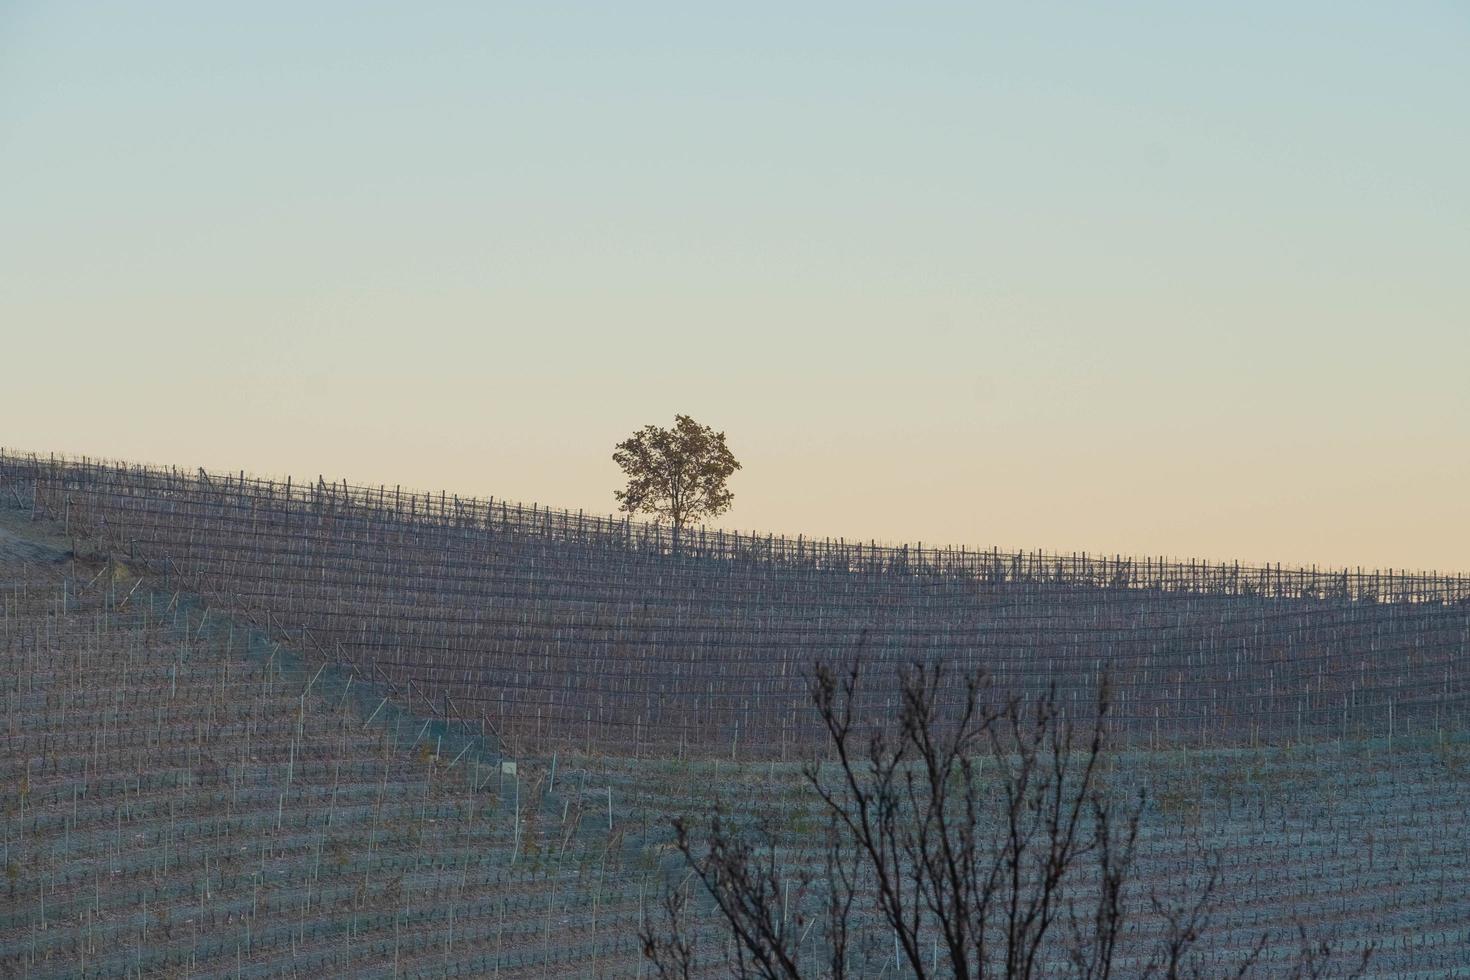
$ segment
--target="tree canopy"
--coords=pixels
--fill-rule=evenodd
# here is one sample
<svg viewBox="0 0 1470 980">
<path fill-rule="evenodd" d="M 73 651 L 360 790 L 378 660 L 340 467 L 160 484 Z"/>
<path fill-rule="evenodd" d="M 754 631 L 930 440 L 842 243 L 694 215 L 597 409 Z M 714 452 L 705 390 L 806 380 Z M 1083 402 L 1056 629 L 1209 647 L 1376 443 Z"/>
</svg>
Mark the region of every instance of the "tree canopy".
<svg viewBox="0 0 1470 980">
<path fill-rule="evenodd" d="M 672 429 L 647 425 L 617 445 L 613 458 L 629 478 L 625 489 L 614 492 L 622 511 L 647 514 L 671 521 L 676 532 L 687 524 L 722 514 L 732 505 L 733 493 L 725 486 L 729 477 L 742 467 L 727 447 L 725 433 L 700 424 L 687 415 L 678 414 Z"/>
</svg>

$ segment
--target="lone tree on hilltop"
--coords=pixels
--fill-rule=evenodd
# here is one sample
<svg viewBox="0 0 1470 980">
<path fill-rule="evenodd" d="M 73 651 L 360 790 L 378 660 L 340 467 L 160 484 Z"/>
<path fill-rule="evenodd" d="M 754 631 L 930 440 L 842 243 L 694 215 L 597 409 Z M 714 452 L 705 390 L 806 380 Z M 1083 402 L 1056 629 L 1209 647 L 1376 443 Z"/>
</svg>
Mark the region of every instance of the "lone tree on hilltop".
<svg viewBox="0 0 1470 980">
<path fill-rule="evenodd" d="M 724 513 L 733 502 L 733 494 L 726 486 L 726 481 L 741 465 L 726 446 L 725 434 L 699 424 L 688 415 L 676 415 L 674 427 L 666 429 L 649 424 L 618 444 L 612 458 L 628 476 L 627 488 L 614 492 L 622 510 L 631 513 L 647 513 L 672 522 L 676 548 L 681 530 L 688 523 Z"/>
</svg>

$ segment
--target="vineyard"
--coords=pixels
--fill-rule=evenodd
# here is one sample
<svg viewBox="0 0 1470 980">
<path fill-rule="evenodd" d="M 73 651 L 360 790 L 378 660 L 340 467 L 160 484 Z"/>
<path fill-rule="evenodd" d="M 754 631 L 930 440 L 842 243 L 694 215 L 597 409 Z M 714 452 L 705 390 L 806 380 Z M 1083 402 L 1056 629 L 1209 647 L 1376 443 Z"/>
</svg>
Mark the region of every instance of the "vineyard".
<svg viewBox="0 0 1470 980">
<path fill-rule="evenodd" d="M 1147 895 L 1187 896 L 1217 867 L 1220 903 L 1208 936 L 1206 968 L 1224 973 L 1266 933 L 1262 976 L 1294 952 L 1299 918 L 1349 953 L 1371 943 L 1380 975 L 1470 976 L 1470 577 L 911 547 L 667 528 L 489 499 L 0 453 L 0 668 L 6 705 L 0 784 L 6 881 L 0 884 L 0 970 L 22 975 L 646 976 L 635 931 L 679 869 L 665 821 L 724 801 L 757 800 L 792 868 L 812 856 L 820 823 L 797 766 L 824 749 L 806 685 L 814 661 L 864 664 L 864 715 L 891 718 L 895 671 L 916 658 L 959 674 L 985 669 L 1005 691 L 1056 694 L 1080 718 L 1105 674 L 1114 686 L 1112 784 L 1151 794 L 1141 836 L 1138 947 L 1157 935 Z M 870 951 L 871 975 L 895 971 L 891 949 Z"/>
</svg>

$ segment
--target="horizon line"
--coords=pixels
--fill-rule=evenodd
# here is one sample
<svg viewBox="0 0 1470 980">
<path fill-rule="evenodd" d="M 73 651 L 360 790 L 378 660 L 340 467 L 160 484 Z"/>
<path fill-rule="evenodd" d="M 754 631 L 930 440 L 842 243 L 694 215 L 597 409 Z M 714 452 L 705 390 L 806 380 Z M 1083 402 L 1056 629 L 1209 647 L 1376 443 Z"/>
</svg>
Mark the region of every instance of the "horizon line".
<svg viewBox="0 0 1470 980">
<path fill-rule="evenodd" d="M 1282 575 L 1342 576 L 1362 579 L 1377 577 L 1393 580 L 1436 581 L 1470 587 L 1470 571 L 1449 572 L 1433 569 L 1262 562 L 1117 552 L 1064 551 L 1041 548 L 1005 548 L 998 545 L 926 544 L 921 541 L 897 541 L 825 535 L 820 536 L 755 529 L 748 530 L 701 523 L 687 526 L 684 530 L 729 535 L 739 540 L 765 540 L 804 547 L 856 548 L 875 554 L 971 556 L 1020 557 L 1048 560 L 1127 563 L 1149 567 L 1217 569 L 1251 573 L 1271 572 Z M 328 481 L 319 473 L 315 483 L 293 483 L 294 475 L 264 475 L 243 469 L 226 471 L 203 467 L 61 453 L 43 453 L 0 445 L 0 464 L 8 457 L 19 460 L 158 473 L 171 472 L 194 478 L 195 474 L 226 480 L 242 478 L 254 483 L 341 488 L 349 491 L 386 493 L 388 485 L 355 484 L 346 479 Z M 465 495 L 443 488 L 428 490 L 394 484 L 396 494 L 414 499 L 452 499 L 461 504 L 495 506 L 524 512 L 556 514 L 571 518 L 655 530 L 672 527 L 671 523 L 610 511 L 603 513 L 507 497 Z"/>
</svg>

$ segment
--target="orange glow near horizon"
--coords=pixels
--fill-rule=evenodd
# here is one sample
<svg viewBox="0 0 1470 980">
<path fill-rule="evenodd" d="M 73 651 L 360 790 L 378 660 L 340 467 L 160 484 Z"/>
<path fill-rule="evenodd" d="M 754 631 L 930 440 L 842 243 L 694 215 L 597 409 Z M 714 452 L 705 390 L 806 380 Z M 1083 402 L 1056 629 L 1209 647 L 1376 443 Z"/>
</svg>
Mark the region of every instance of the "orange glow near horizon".
<svg viewBox="0 0 1470 980">
<path fill-rule="evenodd" d="M 684 413 L 724 431 L 742 464 L 726 526 L 855 539 L 1357 567 L 1470 570 L 1470 182 L 1463 93 L 1470 90 L 1470 20 L 1452 7 L 1046 10 L 769 9 L 746 18 L 684 8 L 592 10 L 457 8 L 436 15 L 326 3 L 309 18 L 270 3 L 225 11 L 174 3 L 166 17 L 21 3 L 0 14 L 0 270 L 0 442 L 40 451 L 441 489 L 608 513 L 619 481 L 611 447 L 636 428 Z"/>
</svg>

